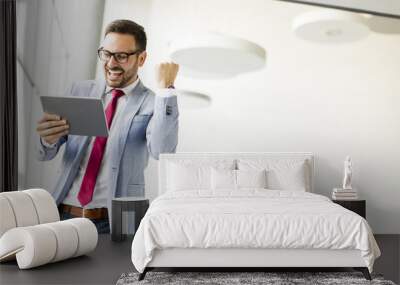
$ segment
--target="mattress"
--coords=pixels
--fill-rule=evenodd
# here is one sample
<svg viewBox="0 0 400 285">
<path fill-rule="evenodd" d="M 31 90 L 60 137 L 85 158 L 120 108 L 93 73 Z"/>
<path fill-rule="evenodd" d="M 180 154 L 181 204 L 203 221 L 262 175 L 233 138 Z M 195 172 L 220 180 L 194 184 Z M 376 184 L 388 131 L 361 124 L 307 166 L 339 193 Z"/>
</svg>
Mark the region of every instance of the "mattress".
<svg viewBox="0 0 400 285">
<path fill-rule="evenodd" d="M 136 269 L 141 273 L 152 259 L 156 249 L 181 248 L 226 248 L 279 249 L 308 249 L 359 250 L 366 266 L 372 272 L 374 260 L 379 256 L 380 252 L 367 221 L 360 216 L 334 203 L 325 196 L 306 192 L 258 189 L 242 189 L 238 191 L 227 190 L 217 192 L 209 191 L 191 190 L 175 192 L 168 192 L 155 199 L 140 224 L 132 244 L 132 261 Z"/>
</svg>

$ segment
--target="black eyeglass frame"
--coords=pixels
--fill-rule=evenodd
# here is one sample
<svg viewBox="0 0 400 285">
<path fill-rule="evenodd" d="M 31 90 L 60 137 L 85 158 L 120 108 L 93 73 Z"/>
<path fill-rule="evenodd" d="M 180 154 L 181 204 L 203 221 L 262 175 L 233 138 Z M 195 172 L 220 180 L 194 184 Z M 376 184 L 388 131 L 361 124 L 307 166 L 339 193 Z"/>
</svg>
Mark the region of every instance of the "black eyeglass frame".
<svg viewBox="0 0 400 285">
<path fill-rule="evenodd" d="M 139 53 L 143 51 L 139 49 L 135 51 L 130 53 L 124 52 L 119 52 L 113 53 L 109 51 L 102 48 L 99 48 L 97 51 L 99 59 L 104 62 L 105 62 L 111 59 L 111 57 L 115 57 L 113 58 L 119 63 L 126 63 L 129 59 L 130 55 L 131 56 Z M 101 54 L 101 52 L 106 52 L 109 54 L 109 58 L 108 60 L 102 59 Z M 126 57 L 126 59 L 122 60 L 122 61 L 117 58 L 118 55 L 125 55 Z"/>
</svg>

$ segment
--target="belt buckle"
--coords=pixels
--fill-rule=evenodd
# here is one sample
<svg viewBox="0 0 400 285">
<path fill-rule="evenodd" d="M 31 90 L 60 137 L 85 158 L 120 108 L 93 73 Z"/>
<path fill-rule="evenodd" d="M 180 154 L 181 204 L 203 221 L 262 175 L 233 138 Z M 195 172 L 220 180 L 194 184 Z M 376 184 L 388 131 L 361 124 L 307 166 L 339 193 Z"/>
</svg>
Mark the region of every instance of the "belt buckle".
<svg viewBox="0 0 400 285">
<path fill-rule="evenodd" d="M 82 218 L 86 218 L 85 213 L 86 209 L 84 208 L 82 208 Z"/>
</svg>

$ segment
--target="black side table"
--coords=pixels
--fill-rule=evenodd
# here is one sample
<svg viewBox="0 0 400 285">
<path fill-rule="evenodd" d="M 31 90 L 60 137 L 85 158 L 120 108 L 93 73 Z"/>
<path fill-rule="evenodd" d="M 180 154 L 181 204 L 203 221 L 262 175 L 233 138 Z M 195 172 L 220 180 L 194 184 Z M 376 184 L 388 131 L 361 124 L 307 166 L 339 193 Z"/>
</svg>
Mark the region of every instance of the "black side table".
<svg viewBox="0 0 400 285">
<path fill-rule="evenodd" d="M 126 236 L 122 231 L 123 227 L 122 222 L 123 218 L 122 217 L 124 212 L 135 212 L 135 233 L 137 229 L 149 206 L 149 200 L 144 197 L 122 197 L 120 198 L 114 198 L 112 201 L 112 233 L 111 237 L 112 241 L 121 241 L 125 240 Z"/>
<path fill-rule="evenodd" d="M 358 199 L 356 200 L 332 200 L 333 202 L 338 204 L 347 209 L 352 211 L 356 213 L 365 219 L 366 217 L 366 200 L 362 200 Z"/>
</svg>

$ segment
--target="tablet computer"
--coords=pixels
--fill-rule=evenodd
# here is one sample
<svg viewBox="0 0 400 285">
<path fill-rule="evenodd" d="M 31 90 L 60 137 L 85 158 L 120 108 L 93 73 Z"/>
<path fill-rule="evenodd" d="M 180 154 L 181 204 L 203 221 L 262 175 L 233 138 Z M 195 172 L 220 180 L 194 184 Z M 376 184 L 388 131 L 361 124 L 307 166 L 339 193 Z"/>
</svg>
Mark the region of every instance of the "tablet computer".
<svg viewBox="0 0 400 285">
<path fill-rule="evenodd" d="M 40 96 L 42 107 L 44 112 L 52 114 L 56 114 L 67 120 L 69 127 L 69 134 L 75 135 L 92 136 L 108 137 L 108 129 L 103 104 L 101 98 L 81 97 L 70 97 Z"/>
</svg>

